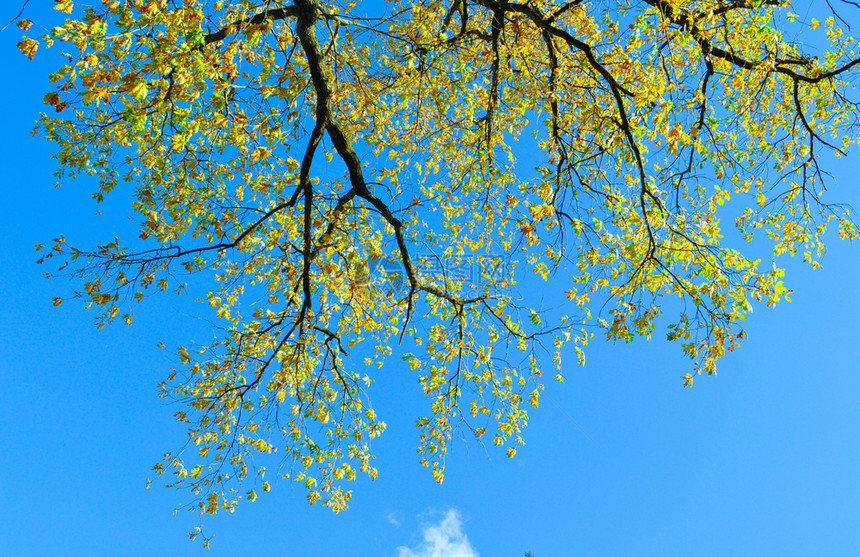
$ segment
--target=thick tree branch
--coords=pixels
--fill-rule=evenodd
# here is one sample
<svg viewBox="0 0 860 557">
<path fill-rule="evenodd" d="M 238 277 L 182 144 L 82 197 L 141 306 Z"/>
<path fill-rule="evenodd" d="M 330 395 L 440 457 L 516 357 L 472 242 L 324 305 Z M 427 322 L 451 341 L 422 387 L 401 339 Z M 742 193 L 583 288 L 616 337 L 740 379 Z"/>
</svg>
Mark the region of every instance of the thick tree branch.
<svg viewBox="0 0 860 557">
<path fill-rule="evenodd" d="M 269 20 L 273 21 L 295 16 L 296 12 L 295 6 L 288 6 L 290 7 L 267 10 L 259 13 L 249 18 L 235 21 L 221 29 L 215 32 L 206 35 L 203 39 L 203 44 L 207 45 L 214 42 L 219 42 L 225 38 L 232 32 L 236 32 L 248 26 L 261 24 Z"/>
</svg>

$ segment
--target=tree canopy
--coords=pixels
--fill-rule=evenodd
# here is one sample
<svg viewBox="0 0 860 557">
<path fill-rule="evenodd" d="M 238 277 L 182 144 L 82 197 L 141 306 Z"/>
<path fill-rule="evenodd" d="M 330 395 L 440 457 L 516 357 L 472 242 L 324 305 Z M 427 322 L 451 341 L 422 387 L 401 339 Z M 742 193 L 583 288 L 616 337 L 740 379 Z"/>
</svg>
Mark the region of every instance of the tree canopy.
<svg viewBox="0 0 860 557">
<path fill-rule="evenodd" d="M 714 374 L 717 360 L 744 339 L 743 322 L 756 303 L 774 304 L 790 295 L 775 257 L 799 252 L 815 268 L 828 227 L 851 239 L 859 232 L 846 207 L 825 200 L 827 160 L 845 155 L 857 139 L 858 44 L 846 31 L 859 6 L 847 0 L 797 4 L 786 0 L 449 0 L 359 2 L 336 0 L 107 0 L 77 9 L 70 0 L 55 0 L 55 7 L 73 17 L 36 39 L 25 36 L 18 47 L 32 58 L 41 44 L 69 49 L 68 62 L 50 76 L 56 88 L 43 96 L 52 113 L 41 116 L 37 129 L 55 144 L 59 180 L 86 175 L 98 186 L 92 197 L 99 203 L 116 188 L 132 189 L 139 238 L 110 239 L 95 248 L 74 247 L 57 237 L 41 254 L 74 282 L 72 295 L 95 309 L 97 327 L 118 319 L 131 322 L 134 304 L 165 290 L 197 297 L 218 335 L 210 345 L 178 347 L 178 365 L 160 386 L 162 395 L 184 404 L 176 417 L 190 432 L 187 447 L 168 453 L 155 469 L 194 494 L 194 509 L 211 514 L 270 489 L 267 473 L 294 480 L 306 487 L 308 499 L 341 511 L 352 495 L 345 485 L 360 472 L 375 478 L 371 441 L 386 429 L 368 398 L 382 364 L 414 375 L 429 404 L 417 413 L 419 460 L 442 482 L 445 453 L 454 433 L 466 432 L 515 454 L 531 406 L 537 407 L 545 376 L 561 381 L 568 362 L 584 363 L 586 346 L 595 334 L 622 341 L 651 336 L 658 328 L 691 359 L 685 387 L 700 373 Z M 543 287 L 557 287 L 562 311 L 546 311 Z M 771 241 L 764 263 L 747 242 L 757 237 Z"/>
</svg>

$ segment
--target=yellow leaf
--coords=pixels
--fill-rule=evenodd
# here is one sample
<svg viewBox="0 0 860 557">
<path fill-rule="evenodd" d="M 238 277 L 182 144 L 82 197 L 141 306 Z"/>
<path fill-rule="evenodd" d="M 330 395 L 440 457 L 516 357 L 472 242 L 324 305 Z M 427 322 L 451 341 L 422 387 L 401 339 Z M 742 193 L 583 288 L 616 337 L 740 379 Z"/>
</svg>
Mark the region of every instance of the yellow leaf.
<svg viewBox="0 0 860 557">
<path fill-rule="evenodd" d="M 54 9 L 65 13 L 69 14 L 73 11 L 74 5 L 73 0 L 54 0 Z"/>
<path fill-rule="evenodd" d="M 16 45 L 23 54 L 27 55 L 30 60 L 34 59 L 35 54 L 39 47 L 39 43 L 32 39 L 25 36 L 20 42 Z"/>
</svg>

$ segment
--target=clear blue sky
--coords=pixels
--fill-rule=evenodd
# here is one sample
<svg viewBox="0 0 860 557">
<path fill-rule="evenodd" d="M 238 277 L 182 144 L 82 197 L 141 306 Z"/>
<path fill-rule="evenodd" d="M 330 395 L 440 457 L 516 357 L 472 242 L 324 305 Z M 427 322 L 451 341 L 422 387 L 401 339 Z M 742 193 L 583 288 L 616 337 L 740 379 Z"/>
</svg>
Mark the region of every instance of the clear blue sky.
<svg viewBox="0 0 860 557">
<path fill-rule="evenodd" d="M 719 376 L 697 379 L 692 389 L 682 389 L 680 376 L 690 369 L 677 346 L 658 341 L 616 345 L 597 342 L 590 347 L 586 368 L 568 367 L 565 385 L 551 384 L 527 431 L 527 443 L 513 460 L 492 449 L 453 441 L 444 485 L 438 486 L 418 463 L 414 420 L 424 408 L 416 380 L 405 366 L 387 365 L 375 386 L 375 403 L 390 427 L 375 446 L 380 477 L 374 482 L 358 481 L 350 510 L 339 515 L 306 505 L 303 492 L 285 483 L 232 514 L 206 520 L 207 533 L 215 535 L 209 551 L 185 535 L 197 523 L 196 514 L 171 512 L 188 497 L 157 485 L 144 490 L 152 465 L 182 442 L 184 434 L 172 417 L 175 409 L 156 398 L 156 385 L 174 362 L 156 343 L 174 344 L 211 335 L 203 324 L 183 314 L 187 306 L 167 297 L 141 306 L 132 325 L 94 330 L 91 314 L 73 302 L 54 308 L 50 297 L 64 294 L 69 283 L 43 280 L 33 247 L 63 233 L 81 245 L 91 245 L 132 229 L 125 216 L 127 193 L 119 192 L 97 216 L 86 181 L 70 182 L 55 190 L 49 144 L 29 134 L 60 51 L 49 51 L 31 62 L 15 50 L 19 32 L 12 26 L 0 34 L 0 53 L 6 78 L 0 92 L 4 114 L 0 171 L 6 224 L 0 230 L 0 368 L 4 378 L 0 395 L 0 556 L 262 555 L 423 557 L 520 556 L 528 549 L 538 557 L 573 555 L 860 555 L 860 343 L 857 339 L 860 289 L 857 247 L 833 239 L 821 269 L 813 272 L 799 261 L 787 262 L 794 301 L 772 310 L 757 306 L 742 349 L 721 361 Z M 859 203 L 857 150 L 839 168 L 829 199 Z M 28 17 L 42 21 L 56 18 L 44 0 L 28 6 Z M 0 8 L 2 24 L 18 12 L 10 0 Z"/>
</svg>

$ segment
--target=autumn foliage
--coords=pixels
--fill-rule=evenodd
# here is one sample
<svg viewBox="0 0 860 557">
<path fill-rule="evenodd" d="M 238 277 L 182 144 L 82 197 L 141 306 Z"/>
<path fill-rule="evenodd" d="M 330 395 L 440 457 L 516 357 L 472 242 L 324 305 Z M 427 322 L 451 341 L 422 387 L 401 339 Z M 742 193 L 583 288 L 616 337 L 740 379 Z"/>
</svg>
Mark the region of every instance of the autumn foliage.
<svg viewBox="0 0 860 557">
<path fill-rule="evenodd" d="M 429 403 L 417 415 L 419 460 L 442 482 L 446 449 L 454 431 L 467 432 L 513 455 L 547 376 L 561 380 L 569 362 L 584 362 L 586 346 L 595 333 L 624 342 L 660 331 L 692 359 L 685 385 L 698 373 L 714 373 L 717 360 L 743 340 L 742 322 L 760 301 L 770 306 L 790 294 L 775 256 L 798 253 L 816 267 L 827 228 L 849 239 L 858 232 L 847 211 L 824 200 L 827 162 L 848 152 L 857 137 L 858 42 L 841 29 L 858 12 L 854 2 L 816 2 L 809 14 L 797 14 L 786 0 L 449 1 L 233 0 L 104 0 L 82 8 L 54 0 L 72 18 L 40 37 L 23 39 L 19 48 L 32 58 L 41 44 L 69 51 L 69 62 L 54 73 L 39 131 L 55 144 L 61 179 L 87 176 L 99 201 L 117 188 L 133 189 L 139 238 L 111 239 L 96 248 L 71 247 L 60 237 L 42 252 L 75 284 L 73 294 L 97 311 L 97 325 L 131 317 L 136 303 L 159 291 L 190 292 L 201 300 L 200 312 L 218 323 L 213 344 L 178 348 L 179 365 L 161 386 L 162 395 L 184 403 L 176 417 L 189 432 L 188 445 L 156 466 L 174 486 L 190 488 L 200 512 L 214 513 L 269 489 L 269 473 L 305 486 L 309 500 L 342 510 L 352 494 L 345 484 L 359 473 L 376 477 L 370 442 L 386 428 L 368 401 L 373 381 L 383 365 L 414 374 Z M 563 294 L 562 313 L 542 312 L 540 290 L 545 284 Z M 770 239 L 774 252 L 753 256 L 744 246 L 753 236 Z M 467 261 L 469 280 L 450 269 Z"/>
</svg>

